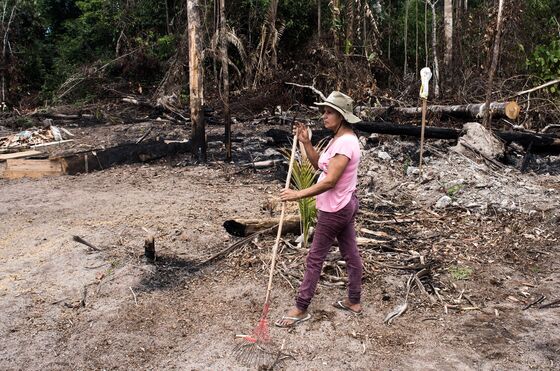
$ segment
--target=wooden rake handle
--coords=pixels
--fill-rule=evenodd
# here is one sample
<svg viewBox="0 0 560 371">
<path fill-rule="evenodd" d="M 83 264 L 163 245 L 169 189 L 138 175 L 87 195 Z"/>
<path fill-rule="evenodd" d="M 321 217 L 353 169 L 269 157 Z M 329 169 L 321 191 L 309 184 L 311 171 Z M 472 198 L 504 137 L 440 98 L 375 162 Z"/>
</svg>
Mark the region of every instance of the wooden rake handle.
<svg viewBox="0 0 560 371">
<path fill-rule="evenodd" d="M 275 267 L 278 247 L 282 232 L 282 230 L 285 214 L 286 206 L 286 202 L 282 202 L 281 214 L 279 223 L 278 227 L 277 236 L 272 251 L 272 256 L 269 275 L 269 279 L 267 289 L 265 300 L 265 305 L 269 303 L 270 295 L 272 287 L 272 283 Z M 289 188 L 293 167 L 296 149 L 298 141 L 297 138 L 297 134 L 293 136 L 293 140 L 290 157 L 289 164 L 288 172 L 285 185 L 285 189 Z"/>
</svg>

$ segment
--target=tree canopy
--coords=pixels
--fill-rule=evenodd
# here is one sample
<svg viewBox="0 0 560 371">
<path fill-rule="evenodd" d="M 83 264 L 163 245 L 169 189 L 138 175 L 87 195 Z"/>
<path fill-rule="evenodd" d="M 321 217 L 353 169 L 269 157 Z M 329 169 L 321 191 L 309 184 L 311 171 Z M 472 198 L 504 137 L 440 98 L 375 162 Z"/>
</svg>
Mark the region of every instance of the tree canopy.
<svg viewBox="0 0 560 371">
<path fill-rule="evenodd" d="M 404 91 L 426 62 L 431 66 L 434 56 L 444 53 L 444 1 L 396 0 L 234 0 L 225 2 L 228 31 L 230 75 L 233 89 L 254 89 L 272 79 L 297 71 L 307 84 L 315 81 L 320 87 L 341 88 L 349 91 L 382 88 Z M 86 84 L 65 94 L 74 80 L 82 78 L 98 80 L 117 88 L 142 86 L 145 93 L 155 90 L 172 68 L 185 69 L 187 60 L 179 54 L 186 39 L 186 7 L 183 1 L 169 0 L 158 2 L 143 0 L 2 0 L 0 4 L 2 45 L 0 68 L 2 75 L 2 100 L 7 109 L 33 106 L 62 99 L 77 100 L 97 99 L 99 91 Z M 520 3 L 508 0 L 505 7 L 502 51 L 497 75 L 511 89 L 523 87 L 529 78 L 540 80 L 551 79 L 560 76 L 560 0 L 528 0 Z M 485 78 L 491 56 L 496 8 L 494 1 L 456 1 L 453 10 L 453 63 L 443 70 L 442 90 L 456 96 L 464 85 L 472 85 L 471 95 L 482 96 L 483 90 L 478 82 Z M 218 50 L 213 40 L 217 32 L 217 1 L 208 0 L 201 3 L 205 69 L 208 87 L 218 80 Z M 432 26 L 437 37 L 434 55 L 431 40 Z M 183 85 L 178 95 L 188 96 L 188 87 Z M 434 4 L 435 13 L 431 12 L 429 4 Z"/>
</svg>

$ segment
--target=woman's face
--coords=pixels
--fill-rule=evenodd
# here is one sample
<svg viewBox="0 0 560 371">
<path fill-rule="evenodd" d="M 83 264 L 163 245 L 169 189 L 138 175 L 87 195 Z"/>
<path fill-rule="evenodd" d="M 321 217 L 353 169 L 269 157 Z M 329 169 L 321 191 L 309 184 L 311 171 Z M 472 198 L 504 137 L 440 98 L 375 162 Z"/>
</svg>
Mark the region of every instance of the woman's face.
<svg viewBox="0 0 560 371">
<path fill-rule="evenodd" d="M 323 114 L 322 116 L 325 128 L 330 130 L 332 131 L 336 131 L 342 123 L 343 117 L 339 112 L 328 106 L 324 106 Z"/>
</svg>

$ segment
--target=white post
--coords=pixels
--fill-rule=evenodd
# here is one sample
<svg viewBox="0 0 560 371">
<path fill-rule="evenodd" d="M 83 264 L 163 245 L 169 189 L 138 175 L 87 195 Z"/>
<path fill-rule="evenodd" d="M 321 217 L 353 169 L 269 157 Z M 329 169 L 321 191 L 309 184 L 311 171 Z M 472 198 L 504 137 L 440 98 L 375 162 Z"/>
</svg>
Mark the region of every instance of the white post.
<svg viewBox="0 0 560 371">
<path fill-rule="evenodd" d="M 422 103 L 422 113 L 421 132 L 420 155 L 419 166 L 420 178 L 422 175 L 423 152 L 424 140 L 424 135 L 426 122 L 426 118 L 427 102 L 429 91 L 429 82 L 432 76 L 432 73 L 429 67 L 424 67 L 420 72 L 421 79 L 420 96 Z"/>
</svg>

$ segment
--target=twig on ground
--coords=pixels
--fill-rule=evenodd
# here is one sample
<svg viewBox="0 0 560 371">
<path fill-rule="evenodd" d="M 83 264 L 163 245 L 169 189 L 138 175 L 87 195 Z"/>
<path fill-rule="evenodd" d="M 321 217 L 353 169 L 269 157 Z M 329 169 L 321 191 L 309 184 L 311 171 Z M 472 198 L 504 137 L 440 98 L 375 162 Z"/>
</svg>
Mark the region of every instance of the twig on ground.
<svg viewBox="0 0 560 371">
<path fill-rule="evenodd" d="M 540 304 L 542 302 L 546 299 L 546 297 L 545 295 L 541 295 L 539 298 L 531 303 L 527 304 L 523 309 L 524 310 L 526 310 L 530 308 L 535 305 Z"/>
<path fill-rule="evenodd" d="M 539 306 L 539 309 L 544 309 L 549 308 L 556 307 L 560 306 L 560 298 L 549 303 Z"/>
<path fill-rule="evenodd" d="M 129 287 L 129 288 L 132 293 L 134 299 L 135 305 L 138 305 L 137 298 L 136 294 L 135 293 L 132 288 L 133 287 Z"/>
<path fill-rule="evenodd" d="M 275 229 L 279 225 L 275 225 L 271 227 L 257 232 L 256 232 L 251 235 L 246 237 L 239 241 L 226 248 L 204 261 L 200 263 L 196 266 L 196 269 L 203 267 L 215 261 L 223 258 L 236 249 L 242 246 L 253 239 L 253 238 L 257 236 L 271 231 Z"/>
<path fill-rule="evenodd" d="M 91 249 L 95 251 L 102 251 L 101 249 L 90 243 L 86 241 L 80 237 L 76 235 L 72 236 L 73 240 L 79 243 L 83 244 L 87 246 Z"/>
</svg>

